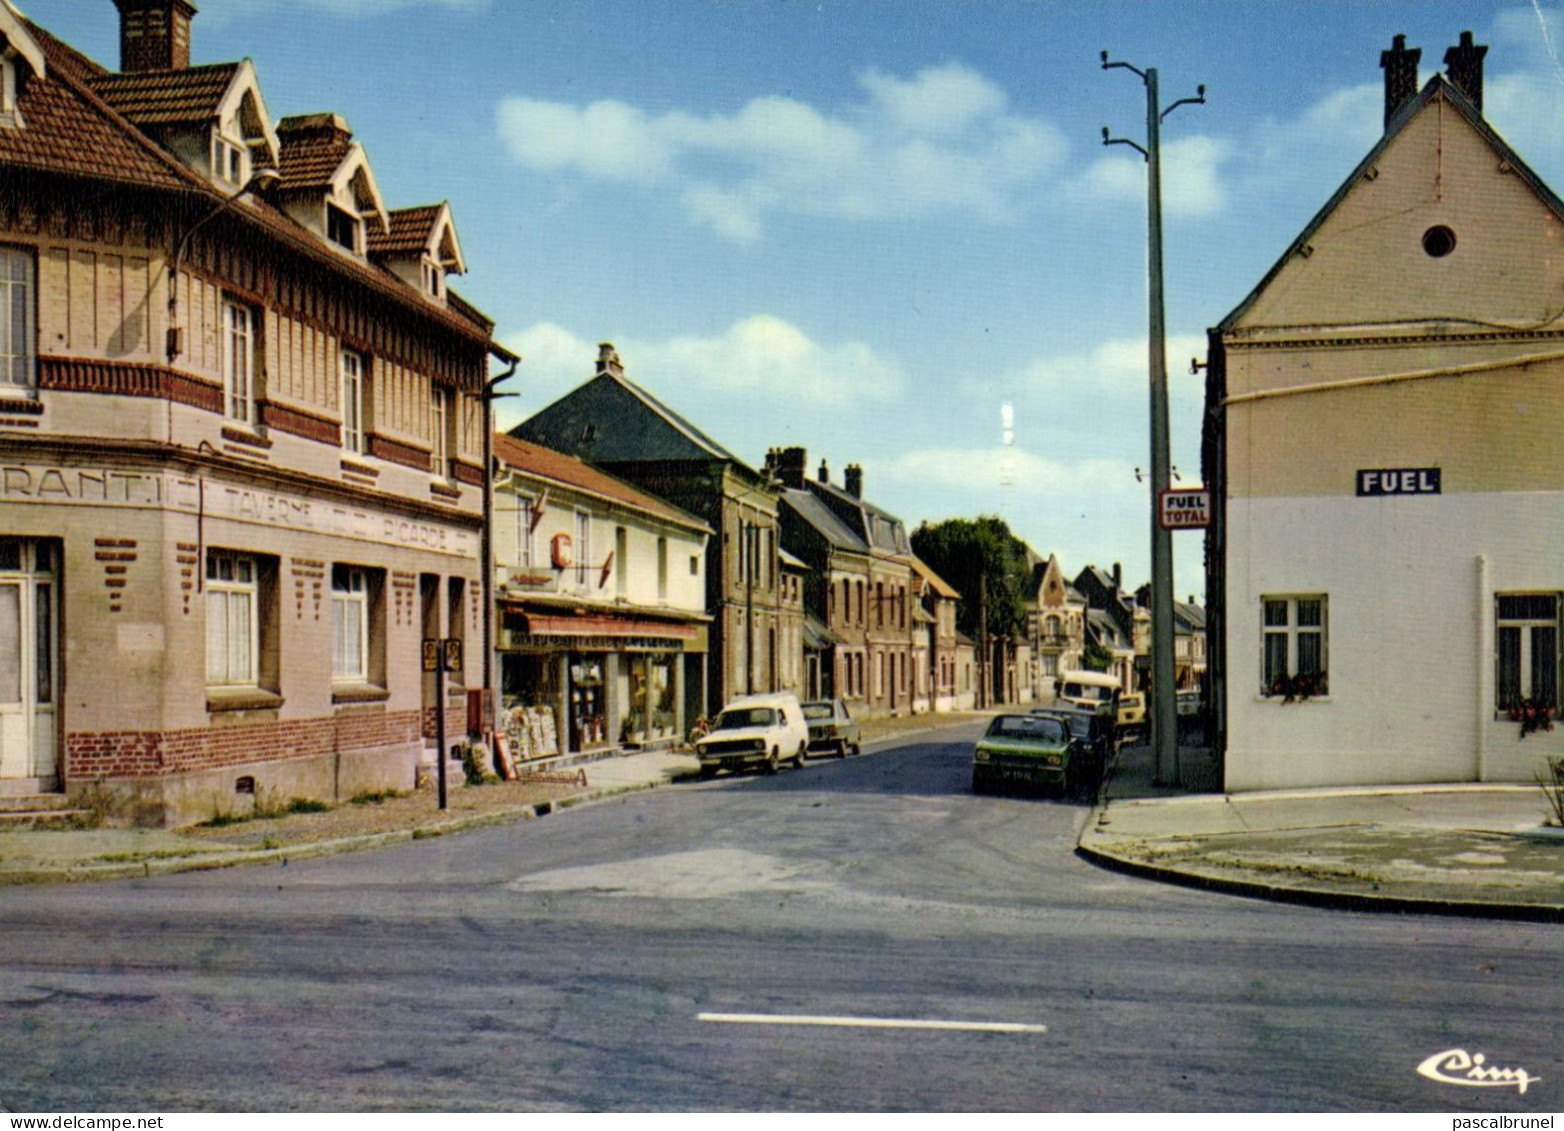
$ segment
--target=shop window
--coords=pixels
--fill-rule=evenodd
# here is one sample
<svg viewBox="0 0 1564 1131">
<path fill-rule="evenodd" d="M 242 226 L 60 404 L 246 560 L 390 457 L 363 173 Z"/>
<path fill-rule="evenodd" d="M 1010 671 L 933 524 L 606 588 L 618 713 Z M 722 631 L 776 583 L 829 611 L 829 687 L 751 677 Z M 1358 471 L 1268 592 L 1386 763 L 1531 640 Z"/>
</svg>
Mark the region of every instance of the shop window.
<svg viewBox="0 0 1564 1131">
<path fill-rule="evenodd" d="M 1497 652 L 1496 709 L 1501 712 L 1518 712 L 1529 699 L 1531 705 L 1556 711 L 1559 705 L 1560 595 L 1555 593 L 1499 594 L 1496 599 L 1496 648 Z"/>
<path fill-rule="evenodd" d="M 1327 693 L 1327 642 L 1326 597 L 1322 595 L 1304 596 L 1262 596 L 1262 695 L 1288 698 L 1306 698 Z"/>
<path fill-rule="evenodd" d="M 29 250 L 0 247 L 0 396 L 31 396 L 36 389 L 35 342 L 34 256 Z"/>
</svg>

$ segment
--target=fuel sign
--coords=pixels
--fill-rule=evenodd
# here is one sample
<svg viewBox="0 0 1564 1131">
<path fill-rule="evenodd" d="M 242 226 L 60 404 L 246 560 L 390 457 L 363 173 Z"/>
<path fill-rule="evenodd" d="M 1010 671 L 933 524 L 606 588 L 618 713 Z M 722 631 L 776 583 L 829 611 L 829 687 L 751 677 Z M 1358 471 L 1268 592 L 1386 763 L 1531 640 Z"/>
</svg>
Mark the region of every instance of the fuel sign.
<svg viewBox="0 0 1564 1131">
<path fill-rule="evenodd" d="M 1171 488 L 1159 493 L 1159 524 L 1163 530 L 1200 529 L 1210 525 L 1211 493 L 1208 488 Z"/>
</svg>

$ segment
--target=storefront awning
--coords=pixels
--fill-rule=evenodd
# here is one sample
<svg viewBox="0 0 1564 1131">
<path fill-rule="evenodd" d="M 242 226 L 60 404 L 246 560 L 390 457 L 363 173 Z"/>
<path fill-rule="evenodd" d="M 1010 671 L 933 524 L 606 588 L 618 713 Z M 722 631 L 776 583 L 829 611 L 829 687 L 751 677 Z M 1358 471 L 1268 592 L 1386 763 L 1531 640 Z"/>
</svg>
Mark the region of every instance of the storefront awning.
<svg viewBox="0 0 1564 1131">
<path fill-rule="evenodd" d="M 803 626 L 803 640 L 806 650 L 823 651 L 842 642 L 841 638 L 829 630 L 825 624 L 811 614 L 806 614 Z"/>
</svg>

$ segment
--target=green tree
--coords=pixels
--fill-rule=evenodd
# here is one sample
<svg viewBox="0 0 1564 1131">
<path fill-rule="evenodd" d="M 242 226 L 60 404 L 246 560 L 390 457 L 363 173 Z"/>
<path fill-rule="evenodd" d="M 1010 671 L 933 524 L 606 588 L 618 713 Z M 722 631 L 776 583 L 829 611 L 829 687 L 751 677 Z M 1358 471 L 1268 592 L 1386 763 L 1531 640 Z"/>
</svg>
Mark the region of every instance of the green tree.
<svg viewBox="0 0 1564 1131">
<path fill-rule="evenodd" d="M 1106 672 L 1112 664 L 1112 656 L 1108 649 L 1096 641 L 1089 641 L 1085 647 L 1082 658 L 1082 665 L 1087 670 L 1101 672 Z"/>
<path fill-rule="evenodd" d="M 957 612 L 957 629 L 975 640 L 982 636 L 981 610 L 987 613 L 987 634 L 992 637 L 1016 636 L 1024 633 L 1031 575 L 1025 544 L 1013 535 L 1004 520 L 995 516 L 982 516 L 975 520 L 951 519 L 935 524 L 923 523 L 911 534 L 913 552 L 961 594 Z"/>
</svg>

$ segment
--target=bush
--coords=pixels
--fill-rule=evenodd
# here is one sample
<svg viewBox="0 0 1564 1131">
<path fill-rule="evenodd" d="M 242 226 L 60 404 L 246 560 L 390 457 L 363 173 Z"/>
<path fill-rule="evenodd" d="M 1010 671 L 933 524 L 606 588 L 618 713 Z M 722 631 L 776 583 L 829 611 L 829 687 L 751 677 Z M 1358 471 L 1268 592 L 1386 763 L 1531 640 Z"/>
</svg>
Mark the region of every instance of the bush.
<svg viewBox="0 0 1564 1131">
<path fill-rule="evenodd" d="M 1537 775 L 1537 780 L 1542 790 L 1550 812 L 1547 818 L 1547 823 L 1554 826 L 1564 826 L 1564 757 L 1554 756 L 1547 759 L 1547 775 Z"/>
</svg>

